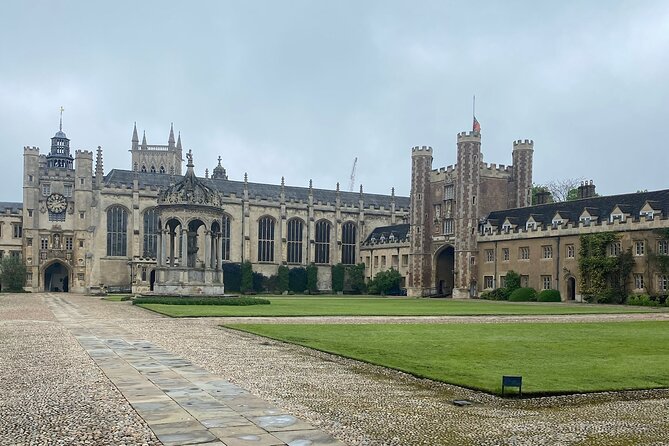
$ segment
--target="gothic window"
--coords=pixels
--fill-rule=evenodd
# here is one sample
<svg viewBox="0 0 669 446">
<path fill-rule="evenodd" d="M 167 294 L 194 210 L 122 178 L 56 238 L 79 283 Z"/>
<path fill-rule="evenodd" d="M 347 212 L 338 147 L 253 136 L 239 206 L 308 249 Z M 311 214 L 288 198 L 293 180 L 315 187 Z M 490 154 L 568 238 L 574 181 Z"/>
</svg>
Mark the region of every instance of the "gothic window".
<svg viewBox="0 0 669 446">
<path fill-rule="evenodd" d="M 228 215 L 224 215 L 222 221 L 222 242 L 223 246 L 222 253 L 222 259 L 226 261 L 230 261 L 230 238 L 231 230 L 230 225 L 230 218 Z"/>
<path fill-rule="evenodd" d="M 528 247 L 520 247 L 519 250 L 519 259 L 522 260 L 529 260 L 530 256 L 530 248 Z"/>
<path fill-rule="evenodd" d="M 446 185 L 444 189 L 444 199 L 446 200 L 450 200 L 454 199 L 454 185 L 452 184 L 448 185 Z"/>
<path fill-rule="evenodd" d="M 146 257 L 153 258 L 157 257 L 157 249 L 159 225 L 158 215 L 155 208 L 151 208 L 144 212 L 143 223 L 143 256 Z"/>
<path fill-rule="evenodd" d="M 160 166 L 160 169 L 159 170 L 161 174 L 162 174 L 166 173 L 166 171 L 164 167 L 165 166 Z"/>
<path fill-rule="evenodd" d="M 122 206 L 112 206 L 107 211 L 107 256 L 127 256 L 127 211 Z"/>
<path fill-rule="evenodd" d="M 146 173 L 147 171 L 147 169 L 145 165 L 142 165 L 141 172 Z"/>
<path fill-rule="evenodd" d="M 297 218 L 295 218 L 288 221 L 287 230 L 287 263 L 302 263 L 303 237 L 303 221 Z"/>
<path fill-rule="evenodd" d="M 73 185 L 69 184 L 65 184 L 67 185 L 64 185 L 64 196 L 67 197 L 72 197 L 73 193 Z"/>
<path fill-rule="evenodd" d="M 331 226 L 329 222 L 325 220 L 321 220 L 316 224 L 315 233 L 315 263 L 326 264 L 330 262 L 330 238 Z"/>
<path fill-rule="evenodd" d="M 621 242 L 619 241 L 618 241 L 610 243 L 607 247 L 607 252 L 608 256 L 618 256 L 621 252 Z"/>
<path fill-rule="evenodd" d="M 543 275 L 541 276 L 542 282 L 542 289 L 544 290 L 548 290 L 552 288 L 552 276 L 548 275 Z"/>
<path fill-rule="evenodd" d="M 274 234 L 275 222 L 273 218 L 269 217 L 262 217 L 258 222 L 258 262 L 274 262 Z"/>
<path fill-rule="evenodd" d="M 566 247 L 567 254 L 566 255 L 567 258 L 574 258 L 575 256 L 575 248 L 573 244 L 567 244 Z"/>
<path fill-rule="evenodd" d="M 156 173 L 156 169 L 155 166 L 151 166 L 150 171 L 152 173 Z"/>
<path fill-rule="evenodd" d="M 357 228 L 354 222 L 346 222 L 342 227 L 342 256 L 341 260 L 343 264 L 347 264 L 352 265 L 356 263 L 356 244 Z"/>
</svg>

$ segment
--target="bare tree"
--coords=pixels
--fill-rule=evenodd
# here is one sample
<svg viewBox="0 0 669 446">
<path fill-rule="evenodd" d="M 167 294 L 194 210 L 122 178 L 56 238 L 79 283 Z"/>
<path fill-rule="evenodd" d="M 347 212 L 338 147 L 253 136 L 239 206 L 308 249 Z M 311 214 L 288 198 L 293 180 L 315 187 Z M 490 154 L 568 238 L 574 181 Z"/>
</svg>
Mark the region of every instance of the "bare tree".
<svg viewBox="0 0 669 446">
<path fill-rule="evenodd" d="M 550 181 L 543 185 L 551 194 L 554 201 L 557 202 L 569 201 L 577 198 L 578 188 L 585 180 L 582 176 L 578 178 L 571 178 L 559 179 Z"/>
</svg>

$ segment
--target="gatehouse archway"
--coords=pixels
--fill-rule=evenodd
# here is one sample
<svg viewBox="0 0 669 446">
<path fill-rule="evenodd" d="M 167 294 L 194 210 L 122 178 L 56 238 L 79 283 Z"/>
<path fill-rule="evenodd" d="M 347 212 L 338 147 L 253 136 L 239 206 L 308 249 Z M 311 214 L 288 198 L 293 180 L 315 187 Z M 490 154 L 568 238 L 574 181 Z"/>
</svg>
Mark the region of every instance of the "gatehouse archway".
<svg viewBox="0 0 669 446">
<path fill-rule="evenodd" d="M 453 246 L 447 245 L 438 251 L 435 256 L 435 286 L 438 295 L 451 295 L 454 284 L 454 270 L 455 252 Z"/>
<path fill-rule="evenodd" d="M 44 291 L 49 292 L 69 292 L 70 274 L 70 268 L 64 263 L 60 261 L 55 261 L 44 269 Z"/>
</svg>

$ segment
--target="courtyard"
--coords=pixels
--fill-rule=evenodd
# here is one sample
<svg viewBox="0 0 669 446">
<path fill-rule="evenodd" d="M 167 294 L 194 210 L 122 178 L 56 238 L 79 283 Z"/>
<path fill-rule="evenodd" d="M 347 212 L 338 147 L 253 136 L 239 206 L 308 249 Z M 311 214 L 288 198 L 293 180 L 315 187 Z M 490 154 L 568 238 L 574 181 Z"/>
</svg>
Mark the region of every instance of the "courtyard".
<svg viewBox="0 0 669 446">
<path fill-rule="evenodd" d="M 457 315 L 316 316 L 286 317 L 269 315 L 252 317 L 169 318 L 125 303 L 67 294 L 22 294 L 0 296 L 0 444 L 123 444 L 127 445 L 194 444 L 297 444 L 406 445 L 468 444 L 589 445 L 666 444 L 669 440 L 666 429 L 669 391 L 660 389 L 580 394 L 523 399 L 503 399 L 491 394 L 418 377 L 392 369 L 245 332 L 220 326 L 224 324 L 255 324 L 245 328 L 289 341 L 303 343 L 357 340 L 359 344 L 378 342 L 367 331 L 372 324 L 384 329 L 389 337 L 402 324 L 423 337 L 430 329 L 436 343 L 440 327 L 462 336 L 461 330 L 480 330 L 474 338 L 483 340 L 481 330 L 530 330 L 539 323 L 548 328 L 557 343 L 571 328 L 582 338 L 584 327 L 599 324 L 609 330 L 600 337 L 616 346 L 626 333 L 644 343 L 639 350 L 661 350 L 669 316 L 666 312 L 601 314 L 527 313 L 522 312 Z M 625 373 L 661 381 L 666 372 L 641 363 Z M 454 399 L 472 403 L 462 408 L 453 404 Z M 574 376 L 588 374 L 587 368 L 572 371 Z M 464 366 L 473 370 L 481 365 L 473 363 Z"/>
</svg>

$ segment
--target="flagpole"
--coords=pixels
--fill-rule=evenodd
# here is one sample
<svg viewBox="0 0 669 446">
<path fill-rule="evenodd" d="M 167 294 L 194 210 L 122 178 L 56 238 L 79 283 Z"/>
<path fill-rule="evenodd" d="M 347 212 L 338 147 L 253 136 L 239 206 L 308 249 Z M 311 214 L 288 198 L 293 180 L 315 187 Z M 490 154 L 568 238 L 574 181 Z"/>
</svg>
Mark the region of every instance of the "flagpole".
<svg viewBox="0 0 669 446">
<path fill-rule="evenodd" d="M 475 95 L 473 95 L 473 118 L 475 118 Z"/>
</svg>

